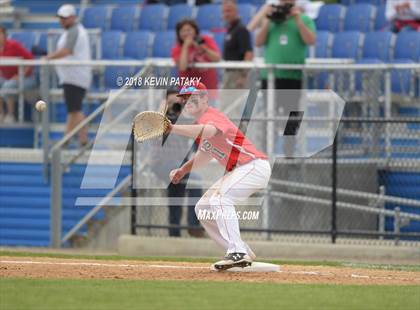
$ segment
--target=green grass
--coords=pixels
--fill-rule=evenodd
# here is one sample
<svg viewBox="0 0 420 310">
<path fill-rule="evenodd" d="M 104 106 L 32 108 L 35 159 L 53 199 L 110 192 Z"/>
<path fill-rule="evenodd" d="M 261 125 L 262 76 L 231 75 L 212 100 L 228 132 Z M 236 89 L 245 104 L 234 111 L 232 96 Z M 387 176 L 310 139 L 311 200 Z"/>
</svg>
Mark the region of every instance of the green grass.
<svg viewBox="0 0 420 310">
<path fill-rule="evenodd" d="M 363 309 L 393 309 L 416 310 L 420 308 L 420 286 L 375 286 L 323 285 L 296 285 L 261 283 L 217 282 L 144 281 L 124 280 L 49 280 L 27 279 L 8 279 L 2 278 L 0 282 L 0 309 L 4 310 L 33 309 L 136 309 L 197 309 L 201 310 L 210 309 L 238 309 L 243 310 L 250 309 L 254 310 L 263 309 Z"/>
<path fill-rule="evenodd" d="M 122 260 L 145 261 L 162 261 L 175 262 L 179 261 L 186 262 L 211 263 L 220 258 L 210 258 L 206 257 L 202 258 L 182 257 L 164 257 L 144 256 L 140 257 L 136 256 L 101 255 L 64 254 L 58 253 L 38 253 L 14 251 L 0 251 L 0 256 L 29 257 L 45 257 L 69 259 L 84 259 L 107 260 Z M 404 265 L 382 264 L 349 263 L 345 262 L 325 261 L 288 260 L 272 260 L 258 259 L 258 261 L 267 262 L 282 265 L 322 266 L 343 267 L 374 269 L 409 271 L 420 271 L 420 265 Z"/>
</svg>

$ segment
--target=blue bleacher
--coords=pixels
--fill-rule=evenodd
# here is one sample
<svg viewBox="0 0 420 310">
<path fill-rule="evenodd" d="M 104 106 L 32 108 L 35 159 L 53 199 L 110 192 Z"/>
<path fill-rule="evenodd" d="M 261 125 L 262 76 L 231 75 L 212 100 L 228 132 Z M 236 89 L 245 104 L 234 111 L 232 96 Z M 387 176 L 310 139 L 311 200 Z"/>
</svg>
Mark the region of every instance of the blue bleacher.
<svg viewBox="0 0 420 310">
<path fill-rule="evenodd" d="M 121 87 L 122 85 L 117 85 L 117 80 L 118 78 L 122 78 L 122 80 L 125 84 L 126 78 L 131 77 L 135 74 L 134 69 L 134 68 L 126 66 L 109 66 L 111 67 L 106 67 L 104 73 L 104 80 L 105 88 L 108 89 L 116 89 Z"/>
<path fill-rule="evenodd" d="M 238 0 L 237 3 L 240 4 L 251 4 L 258 8 L 265 4 L 266 1 L 264 0 Z"/>
<path fill-rule="evenodd" d="M 48 33 L 46 32 L 41 32 L 39 35 L 38 41 L 37 43 L 38 47 L 45 51 L 48 51 Z"/>
<path fill-rule="evenodd" d="M 123 32 L 119 31 L 107 31 L 102 33 L 102 37 L 101 42 L 102 46 L 101 48 L 102 58 L 105 59 L 117 59 L 121 58 L 121 47 L 124 34 Z"/>
<path fill-rule="evenodd" d="M 402 32 L 398 33 L 395 45 L 394 54 L 394 59 L 410 59 L 416 62 L 420 61 L 420 32 L 416 32 L 412 31 L 413 32 Z"/>
<path fill-rule="evenodd" d="M 420 191 L 417 190 L 420 188 L 420 173 L 416 172 L 398 171 L 380 171 L 379 176 L 380 184 L 385 186 L 385 194 L 394 196 L 415 199 L 420 199 Z M 402 204 L 397 205 L 392 203 L 386 203 L 386 209 L 393 210 L 398 206 L 402 212 L 408 212 L 416 214 L 419 214 L 419 208 L 401 205 Z M 411 221 L 409 225 L 401 228 L 401 232 L 418 232 L 420 229 L 420 221 Z M 387 218 L 385 225 L 386 231 L 393 231 L 394 227 L 393 218 Z"/>
<path fill-rule="evenodd" d="M 377 30 L 383 30 L 387 27 L 388 23 L 388 22 L 385 15 L 386 8 L 385 5 L 379 5 L 381 6 L 377 6 L 376 16 L 374 24 L 374 29 Z"/>
<path fill-rule="evenodd" d="M 194 16 L 194 7 L 187 4 L 176 4 L 178 5 L 174 5 L 170 6 L 169 10 L 168 21 L 168 30 L 173 30 L 176 28 L 176 24 L 181 20 L 187 18 L 193 18 Z"/>
<path fill-rule="evenodd" d="M 176 36 L 174 32 L 175 31 L 164 31 L 160 32 L 156 32 L 153 44 L 152 51 L 152 56 L 160 58 L 171 57 L 171 52 L 172 48 L 175 44 L 176 40 Z"/>
<path fill-rule="evenodd" d="M 361 33 L 356 31 L 349 31 L 347 32 L 340 32 L 335 34 L 333 41 L 332 50 L 331 54 L 333 58 L 348 58 L 359 59 L 359 52 L 361 37 Z"/>
<path fill-rule="evenodd" d="M 342 27 L 342 23 L 346 12 L 346 7 L 342 5 L 338 4 L 327 4 L 329 5 L 324 5 L 320 8 L 318 16 L 316 20 L 316 24 L 317 30 L 321 30 L 335 32 L 341 31 Z"/>
<path fill-rule="evenodd" d="M 42 163 L 16 163 L 2 162 L 0 172 L 0 198 L 2 202 L 0 206 L 0 246 L 48 246 L 50 235 L 50 185 L 43 180 Z M 80 188 L 86 165 L 72 165 L 70 171 L 64 174 L 63 179 L 64 189 L 63 193 L 62 226 L 62 234 L 66 233 L 85 215 L 91 210 L 91 206 L 75 206 L 76 197 L 104 197 L 109 190 L 101 189 L 94 189 L 84 190 Z M 96 166 L 95 170 L 99 179 L 108 177 L 109 166 Z M 128 166 L 123 166 L 120 171 L 119 181 L 131 171 Z M 104 219 L 105 214 L 102 209 L 94 217 L 95 221 Z M 83 234 L 87 232 L 86 224 L 79 233 Z"/>
<path fill-rule="evenodd" d="M 23 8 L 29 10 L 29 12 L 39 14 L 48 14 L 55 15 L 59 7 L 64 4 L 69 3 L 75 5 L 80 5 L 80 0 L 53 0 L 55 1 L 47 0 L 39 0 L 35 1 L 31 0 L 13 0 L 12 5 L 19 8 Z"/>
<path fill-rule="evenodd" d="M 83 25 L 87 28 L 99 28 L 103 30 L 109 29 L 108 28 L 109 8 L 106 6 L 93 6 L 85 9 L 82 14 L 82 20 L 81 18 Z"/>
<path fill-rule="evenodd" d="M 17 32 L 11 32 L 10 34 L 10 38 L 19 42 L 30 52 L 35 43 L 36 37 L 35 33 L 30 31 L 21 31 Z"/>
<path fill-rule="evenodd" d="M 256 14 L 256 7 L 250 4 L 246 3 L 240 4 L 242 3 L 238 4 L 238 13 L 240 17 L 243 24 L 246 25 L 248 24 L 252 17 Z"/>
<path fill-rule="evenodd" d="M 368 4 L 356 4 L 348 7 L 346 13 L 344 21 L 344 25 L 343 30 L 346 31 L 356 31 L 367 32 L 373 30 L 374 20 L 376 16 L 376 7 L 372 5 Z"/>
<path fill-rule="evenodd" d="M 117 7 L 112 10 L 110 29 L 113 30 L 118 30 L 127 32 L 130 31 L 134 31 L 135 21 L 138 17 L 138 13 L 139 13 L 138 7 L 134 6 L 124 6 L 122 7 Z"/>
<path fill-rule="evenodd" d="M 143 7 L 140 13 L 139 25 L 138 29 L 141 30 L 157 31 L 161 31 L 166 30 L 166 26 L 168 14 L 168 6 L 161 4 L 154 4 L 150 5 L 147 5 Z"/>
<path fill-rule="evenodd" d="M 24 29 L 33 29 L 37 30 L 44 29 L 57 29 L 61 28 L 61 27 L 58 21 L 56 22 L 37 22 L 23 21 L 21 25 L 21 28 Z"/>
<path fill-rule="evenodd" d="M 216 43 L 221 53 L 224 51 L 224 41 L 225 33 L 218 32 L 220 33 L 214 33 L 212 36 Z"/>
<path fill-rule="evenodd" d="M 358 70 L 355 74 L 355 90 L 359 92 L 363 90 L 362 84 L 363 82 L 362 71 Z M 385 63 L 378 58 L 363 58 L 356 61 L 357 64 L 382 64 Z M 367 78 L 369 78 L 369 73 L 364 72 L 364 74 L 368 74 Z M 380 83 L 383 84 L 383 81 Z M 383 88 L 383 85 L 380 86 Z"/>
<path fill-rule="evenodd" d="M 32 125 L 30 128 L 25 127 L 21 128 L 17 127 L 7 127 L 1 128 L 0 133 L 0 147 L 4 147 L 27 148 L 32 148 L 33 146 L 34 129 Z"/>
<path fill-rule="evenodd" d="M 198 10 L 196 20 L 198 25 L 201 30 L 215 31 L 219 31 L 224 28 L 224 26 L 221 14 L 221 4 L 206 4 L 198 7 Z"/>
<path fill-rule="evenodd" d="M 397 93 L 405 96 L 409 96 L 412 91 L 413 74 L 412 70 L 406 69 L 401 69 L 397 70 L 395 69 L 391 71 L 391 88 L 393 93 Z M 400 64 L 414 64 L 415 62 L 410 59 L 394 59 L 393 63 Z"/>
<path fill-rule="evenodd" d="M 333 36 L 332 35 L 329 31 L 318 31 L 316 35 L 315 56 L 317 58 L 326 58 L 330 57 L 330 50 Z"/>
<path fill-rule="evenodd" d="M 349 5 L 360 4 L 369 4 L 377 6 L 385 4 L 386 0 L 341 0 L 339 1 L 342 5 L 351 6 Z"/>
<path fill-rule="evenodd" d="M 362 50 L 362 59 L 378 59 L 384 62 L 390 61 L 391 57 L 391 52 L 395 39 L 395 37 L 392 32 L 376 32 L 369 32 L 365 34 L 364 42 Z"/>
<path fill-rule="evenodd" d="M 135 32 L 128 32 L 126 35 L 123 52 L 124 58 L 140 59 L 144 59 L 150 56 L 150 51 L 152 40 L 152 33 L 145 31 L 139 31 Z"/>
<path fill-rule="evenodd" d="M 118 4 L 122 6 L 123 5 L 142 5 L 142 4 L 147 1 L 137 0 L 118 0 Z M 90 0 L 91 4 L 94 5 L 115 5 L 117 1 L 113 0 Z"/>
</svg>

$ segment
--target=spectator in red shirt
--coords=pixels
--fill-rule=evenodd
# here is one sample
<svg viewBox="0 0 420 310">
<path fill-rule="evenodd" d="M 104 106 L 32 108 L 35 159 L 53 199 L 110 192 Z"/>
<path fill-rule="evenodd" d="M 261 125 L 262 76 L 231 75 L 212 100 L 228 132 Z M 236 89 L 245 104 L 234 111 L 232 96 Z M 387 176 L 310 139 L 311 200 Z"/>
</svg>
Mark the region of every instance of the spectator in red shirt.
<svg viewBox="0 0 420 310">
<path fill-rule="evenodd" d="M 204 35 L 200 35 L 200 31 L 198 26 L 194 20 L 190 19 L 185 19 L 177 23 L 176 27 L 177 43 L 172 49 L 172 57 L 176 64 L 179 72 L 179 77 L 197 78 L 201 78 L 201 82 L 207 85 L 209 92 L 209 96 L 211 100 L 216 99 L 217 95 L 218 82 L 216 69 L 194 68 L 189 68 L 190 64 L 201 62 L 217 62 L 221 60 L 220 52 L 215 41 L 210 36 Z"/>
<path fill-rule="evenodd" d="M 15 122 L 15 102 L 17 98 L 17 94 L 12 94 L 11 91 L 18 89 L 19 86 L 18 67 L 4 66 L 0 68 L 0 121 L 4 121 L 4 123 L 11 123 Z M 19 57 L 25 59 L 33 59 L 33 55 L 18 42 L 7 38 L 7 32 L 4 27 L 0 26 L 0 57 Z M 32 73 L 32 67 L 24 67 L 24 89 L 33 88 L 35 85 L 35 79 Z M 5 113 L 3 105 L 4 100 L 6 103 L 7 113 Z"/>
</svg>

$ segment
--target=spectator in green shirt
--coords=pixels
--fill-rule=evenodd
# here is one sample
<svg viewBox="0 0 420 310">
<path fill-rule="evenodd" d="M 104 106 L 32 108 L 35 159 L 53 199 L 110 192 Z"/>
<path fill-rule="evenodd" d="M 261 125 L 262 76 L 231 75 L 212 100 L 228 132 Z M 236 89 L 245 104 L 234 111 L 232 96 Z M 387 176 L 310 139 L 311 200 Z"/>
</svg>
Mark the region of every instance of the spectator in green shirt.
<svg viewBox="0 0 420 310">
<path fill-rule="evenodd" d="M 316 43 L 315 23 L 307 16 L 302 13 L 301 8 L 296 5 L 296 0 L 279 0 L 279 5 L 284 6 L 290 4 L 291 7 L 289 12 L 282 21 L 267 17 L 272 15 L 275 9 L 270 3 L 263 6 L 247 27 L 249 29 L 261 25 L 255 40 L 257 46 L 264 46 L 264 55 L 265 63 L 270 64 L 304 64 L 307 47 Z M 298 91 L 276 93 L 275 97 L 276 107 L 275 116 L 286 116 L 292 111 L 298 111 L 301 94 L 300 90 L 302 87 L 302 70 L 286 70 L 274 69 L 275 83 L 275 89 L 288 90 L 296 90 Z M 290 137 L 285 139 L 283 145 L 284 155 L 289 158 L 294 156 L 296 141 L 295 137 Z M 261 75 L 262 81 L 261 88 L 267 89 L 268 70 L 262 70 Z"/>
<path fill-rule="evenodd" d="M 272 5 L 267 4 L 260 9 L 253 21 L 256 24 L 262 24 L 258 32 L 256 38 L 256 45 L 265 47 L 264 57 L 267 64 L 304 64 L 307 46 L 315 44 L 316 38 L 316 31 L 314 22 L 307 16 L 302 13 L 300 8 L 295 5 L 296 0 L 279 0 L 279 5 L 284 5 L 288 3 L 294 5 L 291 9 L 289 14 L 283 22 L 275 22 L 266 17 L 271 15 L 273 11 Z M 302 72 L 294 70 L 275 70 L 275 89 L 302 89 Z M 262 79 L 262 88 L 267 88 L 267 71 L 263 70 L 261 75 Z"/>
</svg>

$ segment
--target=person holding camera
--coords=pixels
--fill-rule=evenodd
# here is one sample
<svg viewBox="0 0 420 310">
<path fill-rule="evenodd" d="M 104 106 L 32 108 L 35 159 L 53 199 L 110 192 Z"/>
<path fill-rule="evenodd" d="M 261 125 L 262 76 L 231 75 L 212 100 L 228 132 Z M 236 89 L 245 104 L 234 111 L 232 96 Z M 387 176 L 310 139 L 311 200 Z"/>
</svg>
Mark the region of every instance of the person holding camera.
<svg viewBox="0 0 420 310">
<path fill-rule="evenodd" d="M 200 81 L 206 84 L 210 90 L 209 95 L 211 100 L 215 100 L 217 97 L 217 92 L 218 82 L 216 69 L 196 68 L 191 68 L 190 66 L 195 63 L 204 62 L 217 62 L 221 60 L 220 52 L 215 41 L 210 36 L 204 35 L 200 35 L 200 31 L 196 22 L 192 19 L 184 19 L 177 23 L 176 28 L 177 43 L 172 49 L 172 57 L 177 66 L 179 76 L 189 78 L 201 78 Z"/>
<path fill-rule="evenodd" d="M 306 54 L 307 46 L 315 44 L 316 40 L 316 33 L 315 24 L 312 19 L 302 13 L 299 7 L 295 6 L 296 0 L 280 0 L 279 5 L 266 5 L 261 8 L 257 15 L 259 19 L 256 24 L 261 23 L 261 27 L 256 36 L 256 46 L 265 46 L 264 59 L 267 64 L 304 64 Z M 279 70 L 274 70 L 275 78 L 275 89 L 302 89 L 302 72 L 299 70 Z M 262 70 L 262 88 L 267 88 L 267 70 Z"/>
<path fill-rule="evenodd" d="M 265 46 L 264 55 L 265 63 L 270 64 L 304 64 L 308 45 L 312 45 L 316 43 L 315 24 L 307 15 L 302 14 L 301 9 L 296 5 L 296 0 L 280 0 L 279 5 L 266 5 L 259 11 L 258 15 L 261 20 L 261 27 L 256 36 L 256 46 Z M 297 90 L 279 93 L 276 92 L 276 115 L 286 117 L 283 113 L 287 113 L 290 111 L 298 111 L 301 98 L 302 80 L 303 75 L 301 70 L 292 70 L 274 69 L 274 88 L 285 90 Z M 285 140 L 283 146 L 283 151 L 285 156 L 290 158 L 294 156 L 297 142 L 293 134 L 290 138 Z M 268 89 L 268 70 L 261 70 L 261 88 Z"/>
</svg>

